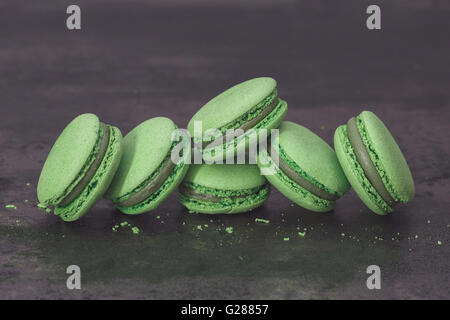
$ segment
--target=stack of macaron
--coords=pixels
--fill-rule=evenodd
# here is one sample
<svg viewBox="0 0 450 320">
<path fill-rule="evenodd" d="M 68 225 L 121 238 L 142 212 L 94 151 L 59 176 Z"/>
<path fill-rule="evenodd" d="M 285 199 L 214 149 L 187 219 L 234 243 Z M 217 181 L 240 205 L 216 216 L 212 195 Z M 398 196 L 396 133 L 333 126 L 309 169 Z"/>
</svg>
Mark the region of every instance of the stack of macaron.
<svg viewBox="0 0 450 320">
<path fill-rule="evenodd" d="M 271 186 L 298 205 L 314 212 L 327 212 L 333 209 L 337 200 L 352 187 L 360 198 L 373 212 L 382 215 L 392 212 L 395 204 L 408 202 L 414 197 L 414 184 L 411 173 L 400 149 L 383 122 L 372 112 L 364 111 L 335 130 L 333 149 L 320 137 L 305 127 L 289 121 L 284 121 L 287 111 L 287 103 L 278 96 L 277 85 L 275 79 L 264 77 L 249 80 L 230 88 L 209 101 L 195 113 L 185 129 L 179 129 L 173 121 L 162 116 L 143 121 L 123 138 L 118 128 L 101 122 L 95 114 L 82 114 L 70 122 L 57 139 L 46 160 L 38 182 L 37 193 L 40 206 L 54 207 L 54 213 L 66 221 L 73 221 L 82 217 L 102 197 L 111 200 L 117 209 L 126 214 L 139 214 L 156 209 L 177 188 L 179 202 L 191 212 L 211 214 L 229 214 L 249 211 L 262 205 L 269 198 Z M 265 138 L 271 134 L 270 142 Z"/>
</svg>

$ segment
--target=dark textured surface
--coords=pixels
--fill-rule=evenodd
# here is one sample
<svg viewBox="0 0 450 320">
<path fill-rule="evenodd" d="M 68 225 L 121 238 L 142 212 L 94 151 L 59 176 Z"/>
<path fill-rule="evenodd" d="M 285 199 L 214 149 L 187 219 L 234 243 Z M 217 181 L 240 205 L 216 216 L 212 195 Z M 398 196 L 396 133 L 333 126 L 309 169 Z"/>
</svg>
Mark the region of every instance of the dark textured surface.
<svg viewBox="0 0 450 320">
<path fill-rule="evenodd" d="M 83 13 L 83 30 L 71 33 L 65 29 L 65 7 L 72 2 L 2 0 L 0 6 L 0 298 L 264 298 L 287 299 L 312 298 L 450 298 L 450 227 L 448 194 L 450 182 L 449 42 L 450 6 L 442 1 L 381 1 L 383 30 L 373 32 L 365 29 L 365 1 L 293 1 L 277 1 L 277 5 L 264 1 L 195 1 L 189 5 L 181 1 L 78 1 Z M 293 205 L 274 190 L 266 205 L 252 213 L 234 216 L 205 216 L 188 214 L 173 195 L 156 211 L 136 217 L 124 216 L 104 199 L 82 220 L 69 224 L 36 208 L 36 184 L 45 157 L 62 128 L 77 114 L 95 112 L 104 122 L 119 126 L 125 134 L 141 121 L 154 116 L 169 116 L 182 128 L 202 104 L 231 85 L 255 76 L 272 76 L 278 81 L 279 95 L 289 103 L 287 118 L 311 129 L 331 144 L 334 129 L 365 108 L 372 110 L 387 124 L 405 154 L 416 183 L 416 197 L 410 204 L 398 206 L 392 216 L 380 217 L 370 213 L 352 191 L 339 200 L 332 214 L 313 214 Z M 66 266 L 78 264 L 82 271 L 82 291 L 66 290 Z M 382 273 L 382 290 L 367 290 L 365 269 L 372 264 L 380 265 Z M 141 229 L 140 235 L 132 234 L 130 227 L 121 227 L 114 233 L 112 227 L 123 220 Z M 270 219 L 270 224 L 256 223 L 255 217 Z M 307 229 L 304 239 L 297 235 L 298 229 Z M 13 203 L 18 210 L 4 208 Z"/>
</svg>

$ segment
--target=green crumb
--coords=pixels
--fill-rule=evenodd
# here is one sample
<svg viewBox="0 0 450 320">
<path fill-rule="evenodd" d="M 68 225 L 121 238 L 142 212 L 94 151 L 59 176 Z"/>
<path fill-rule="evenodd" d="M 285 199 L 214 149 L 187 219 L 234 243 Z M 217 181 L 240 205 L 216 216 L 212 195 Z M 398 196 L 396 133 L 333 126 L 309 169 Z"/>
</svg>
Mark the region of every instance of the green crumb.
<svg viewBox="0 0 450 320">
<path fill-rule="evenodd" d="M 18 208 L 16 206 L 12 204 L 7 204 L 9 205 L 5 205 L 6 210 L 7 209 L 11 209 L 15 210 Z"/>
<path fill-rule="evenodd" d="M 270 220 L 265 219 L 261 218 L 255 218 L 255 222 L 258 222 L 268 224 L 270 223 Z"/>
<path fill-rule="evenodd" d="M 18 224 L 20 223 L 20 220 L 18 220 L 14 221 Z"/>
<path fill-rule="evenodd" d="M 430 224 L 432 222 L 429 220 L 427 220 L 427 224 Z"/>
<path fill-rule="evenodd" d="M 201 231 L 203 230 L 202 226 L 201 225 L 197 225 L 197 227 L 196 228 Z"/>
<path fill-rule="evenodd" d="M 345 237 L 345 233 L 341 233 L 341 236 L 344 237 Z"/>
<path fill-rule="evenodd" d="M 294 207 L 294 204 L 292 203 L 289 205 L 292 207 Z"/>
<path fill-rule="evenodd" d="M 242 256 L 238 256 L 238 257 L 242 262 L 244 259 L 244 257 Z"/>
<path fill-rule="evenodd" d="M 284 237 L 283 239 L 284 241 L 288 241 L 291 239 L 288 237 Z"/>
<path fill-rule="evenodd" d="M 28 203 L 28 200 L 26 199 L 25 198 L 24 203 Z"/>
<path fill-rule="evenodd" d="M 225 231 L 230 234 L 233 233 L 233 227 L 229 227 L 225 228 Z"/>
<path fill-rule="evenodd" d="M 48 215 L 49 214 L 53 211 L 49 208 L 46 208 L 45 211 Z"/>
<path fill-rule="evenodd" d="M 207 229 L 209 227 L 208 224 L 204 224 L 204 225 Z"/>
<path fill-rule="evenodd" d="M 126 221 L 122 222 L 121 221 L 120 226 L 122 226 L 123 227 L 128 225 L 130 224 Z"/>
<path fill-rule="evenodd" d="M 131 228 L 131 229 L 134 235 L 135 234 L 139 234 L 140 233 L 140 229 L 137 227 L 135 226 Z"/>
<path fill-rule="evenodd" d="M 305 237 L 306 233 L 307 232 L 298 232 L 298 235 L 301 237 Z"/>
<path fill-rule="evenodd" d="M 418 239 L 420 237 L 417 235 L 415 235 L 415 239 Z"/>
<path fill-rule="evenodd" d="M 27 181 L 26 186 L 30 186 L 32 184 L 28 182 Z"/>
<path fill-rule="evenodd" d="M 442 241 L 438 240 L 437 243 L 437 245 L 441 246 L 442 245 Z"/>
<path fill-rule="evenodd" d="M 44 210 L 48 207 L 40 203 L 38 203 L 37 206 L 39 209 L 44 209 Z"/>
<path fill-rule="evenodd" d="M 160 218 L 159 214 L 158 216 L 156 216 L 157 219 L 161 219 Z"/>
<path fill-rule="evenodd" d="M 305 228 L 303 228 L 304 231 L 308 231 L 307 230 L 306 226 Z"/>
</svg>

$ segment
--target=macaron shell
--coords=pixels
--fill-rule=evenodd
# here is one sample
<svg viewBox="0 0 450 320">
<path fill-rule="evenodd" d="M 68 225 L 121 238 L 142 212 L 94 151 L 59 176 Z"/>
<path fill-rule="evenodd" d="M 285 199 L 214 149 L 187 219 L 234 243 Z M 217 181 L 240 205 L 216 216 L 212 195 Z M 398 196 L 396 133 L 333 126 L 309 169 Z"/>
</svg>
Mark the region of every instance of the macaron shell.
<svg viewBox="0 0 450 320">
<path fill-rule="evenodd" d="M 127 134 L 123 141 L 124 150 L 120 165 L 108 191 L 105 196 L 108 199 L 114 199 L 125 195 L 131 192 L 138 186 L 144 182 L 161 164 L 168 154 L 173 142 L 171 139 L 172 134 L 177 127 L 170 119 L 163 117 L 158 117 L 144 121 Z"/>
<path fill-rule="evenodd" d="M 194 136 L 194 120 L 202 121 L 202 131 L 213 128 L 218 129 L 224 126 L 243 115 L 271 94 L 276 87 L 276 81 L 268 77 L 261 77 L 245 81 L 230 88 L 209 101 L 196 113 L 190 121 L 187 128 L 191 135 Z"/>
<path fill-rule="evenodd" d="M 350 185 L 342 170 L 334 150 L 320 137 L 308 129 L 293 122 L 283 121 L 279 129 L 279 145 L 290 158 L 309 176 L 313 178 L 334 193 L 336 192 L 343 194 L 349 190 Z"/>
<path fill-rule="evenodd" d="M 68 187 L 73 188 L 82 177 L 81 172 L 95 147 L 98 137 L 100 123 L 98 117 L 93 114 L 82 114 L 73 119 L 65 128 L 57 139 L 48 155 L 41 172 L 37 188 L 37 193 L 39 202 L 49 205 L 55 205 L 57 200 L 69 192 Z"/>
<path fill-rule="evenodd" d="M 186 198 L 182 196 L 179 197 L 179 201 L 191 212 L 207 214 L 233 214 L 247 212 L 252 210 L 262 205 L 268 198 L 269 194 L 267 196 L 257 199 L 253 201 L 248 201 L 247 203 L 236 206 L 221 206 L 221 204 L 213 203 L 208 203 L 210 204 L 205 203 L 201 206 L 199 203 L 193 202 Z"/>
<path fill-rule="evenodd" d="M 387 187 L 387 190 L 391 193 L 390 189 L 394 190 L 396 194 L 391 194 L 393 197 L 398 199 L 402 202 L 409 202 L 414 196 L 415 190 L 414 183 L 411 172 L 405 159 L 403 154 L 395 140 L 385 125 L 373 112 L 367 111 L 363 111 L 359 116 L 365 126 L 368 140 L 367 143 L 375 152 L 378 157 L 376 160 L 371 157 L 375 165 L 379 171 L 384 183 Z"/>
<path fill-rule="evenodd" d="M 88 185 L 76 199 L 66 207 L 55 207 L 55 214 L 60 216 L 65 222 L 74 221 L 85 215 L 91 208 L 102 196 L 109 186 L 119 165 L 122 154 L 122 134 L 118 128 L 110 126 L 110 141 L 104 158 L 94 176 Z"/>
<path fill-rule="evenodd" d="M 375 199 L 382 202 L 381 196 L 377 194 L 375 190 L 371 185 L 369 181 L 365 176 L 362 168 L 358 168 L 358 164 L 351 158 L 346 149 L 351 148 L 345 129 L 345 125 L 341 125 L 336 129 L 334 137 L 334 147 L 341 166 L 348 180 L 355 191 L 364 204 L 375 213 L 382 215 L 386 215 L 388 210 L 381 208 L 377 203 Z"/>
<path fill-rule="evenodd" d="M 326 212 L 330 211 L 334 208 L 335 202 L 322 199 L 319 198 L 310 192 L 298 185 L 287 177 L 281 170 L 277 170 L 275 174 L 265 175 L 265 178 L 280 192 L 289 199 L 298 205 L 311 211 L 318 212 Z M 272 164 L 276 168 L 277 168 L 271 159 L 266 150 L 262 150 L 258 155 L 258 166 L 261 168 L 267 168 L 268 164 Z"/>
<path fill-rule="evenodd" d="M 287 103 L 280 99 L 280 103 L 278 107 L 274 110 L 255 127 L 255 136 L 258 136 L 258 131 L 262 129 L 267 130 L 267 135 L 270 136 L 271 134 L 271 130 L 279 127 L 286 115 L 287 111 Z M 238 150 L 247 150 L 249 147 L 249 138 L 243 138 L 238 139 L 236 145 L 232 143 L 227 144 L 226 149 L 223 153 L 223 155 L 221 158 L 219 153 L 212 157 L 211 154 L 206 152 L 202 155 L 204 159 L 209 162 L 217 162 L 226 158 L 230 151 L 233 150 L 233 154 L 237 156 Z M 246 144 L 243 146 L 241 145 Z"/>
<path fill-rule="evenodd" d="M 184 181 L 189 182 L 210 188 L 232 190 L 236 190 L 249 189 L 261 186 L 265 183 L 265 178 L 260 175 L 259 169 L 256 165 L 242 164 L 226 165 L 228 164 L 213 164 L 209 165 L 205 164 L 201 165 L 197 164 L 192 164 L 190 168 L 184 180 Z"/>
<path fill-rule="evenodd" d="M 126 214 L 135 215 L 144 213 L 155 209 L 176 189 L 183 179 L 188 171 L 190 165 L 186 164 L 180 164 L 174 169 L 175 173 L 173 175 L 169 176 L 165 183 L 161 187 L 156 197 L 153 194 L 151 197 L 151 201 L 147 200 L 140 204 L 135 206 L 129 207 L 117 207 L 120 211 Z"/>
</svg>

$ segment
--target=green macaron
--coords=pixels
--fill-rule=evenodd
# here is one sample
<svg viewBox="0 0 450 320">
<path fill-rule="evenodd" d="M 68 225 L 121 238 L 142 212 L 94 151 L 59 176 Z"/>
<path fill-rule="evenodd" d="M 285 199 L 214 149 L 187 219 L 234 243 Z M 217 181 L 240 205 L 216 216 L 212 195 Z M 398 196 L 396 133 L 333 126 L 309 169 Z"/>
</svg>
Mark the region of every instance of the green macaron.
<svg viewBox="0 0 450 320">
<path fill-rule="evenodd" d="M 41 172 L 37 188 L 37 195 L 41 206 L 49 207 L 55 206 L 54 214 L 58 215 L 65 221 L 73 221 L 78 219 L 88 212 L 91 207 L 100 199 L 107 189 L 118 167 L 122 153 L 122 135 L 118 128 L 100 122 L 97 116 L 93 114 L 82 114 L 70 122 L 58 137 L 45 162 Z"/>
<path fill-rule="evenodd" d="M 270 187 L 265 178 L 261 176 L 258 167 L 254 165 L 239 164 L 235 165 L 219 164 L 197 164 L 191 166 L 185 178 L 179 188 L 179 201 L 188 209 L 193 212 L 213 214 L 228 213 L 226 214 L 245 212 L 260 206 L 268 198 L 270 191 Z"/>
<path fill-rule="evenodd" d="M 361 114 L 348 120 L 347 124 L 339 126 L 335 131 L 334 144 L 339 161 L 350 183 L 360 198 L 373 212 L 382 215 L 392 212 L 395 205 L 399 202 L 406 203 L 413 198 L 415 190 L 413 178 L 403 154 L 389 131 L 380 119 L 374 113 L 364 110 Z"/>
<path fill-rule="evenodd" d="M 262 77 L 249 80 L 231 87 L 208 102 L 195 114 L 189 122 L 187 128 L 190 134 L 194 139 L 194 143 L 202 149 L 204 158 L 208 161 L 215 161 L 236 155 L 237 150 L 244 150 L 248 147 L 249 135 L 261 129 L 267 129 L 270 135 L 270 129 L 277 128 L 285 116 L 287 109 L 287 103 L 279 98 L 275 80 L 268 77 Z M 196 135 L 197 131 L 201 136 Z"/>
<path fill-rule="evenodd" d="M 300 206 L 315 212 L 326 212 L 332 210 L 336 200 L 349 190 L 350 186 L 340 166 L 334 150 L 323 140 L 308 129 L 293 122 L 284 121 L 280 124 L 278 140 L 273 141 L 270 147 L 261 149 L 258 155 L 258 165 L 261 169 L 266 171 L 265 175 L 272 185 L 285 196 Z M 274 170 L 266 170 L 271 168 Z"/>
<path fill-rule="evenodd" d="M 112 200 L 120 211 L 127 214 L 140 214 L 157 208 L 177 187 L 187 172 L 188 166 L 186 159 L 190 159 L 190 142 L 183 146 L 184 142 L 177 139 L 174 135 L 178 128 L 172 120 L 164 117 L 158 117 L 144 121 L 126 135 L 123 141 L 124 150 L 120 165 L 110 187 L 106 193 L 105 198 Z"/>
</svg>

